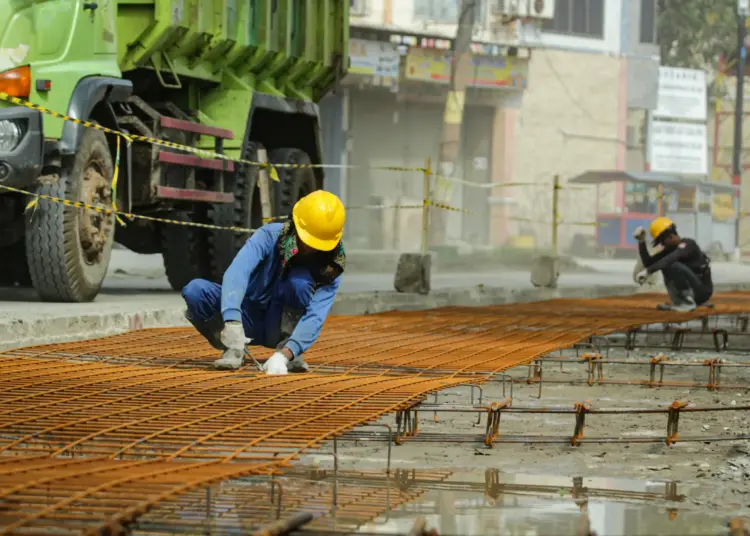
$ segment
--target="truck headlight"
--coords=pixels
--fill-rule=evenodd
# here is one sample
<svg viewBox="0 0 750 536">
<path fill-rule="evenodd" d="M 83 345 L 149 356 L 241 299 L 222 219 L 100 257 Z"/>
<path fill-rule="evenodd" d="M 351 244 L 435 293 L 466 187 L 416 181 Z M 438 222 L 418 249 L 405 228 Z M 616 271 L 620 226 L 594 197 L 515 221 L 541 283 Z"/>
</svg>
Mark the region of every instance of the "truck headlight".
<svg viewBox="0 0 750 536">
<path fill-rule="evenodd" d="M 16 148 L 21 141 L 22 131 L 20 127 L 16 122 L 9 120 L 0 120 L 0 152 L 10 152 Z"/>
</svg>

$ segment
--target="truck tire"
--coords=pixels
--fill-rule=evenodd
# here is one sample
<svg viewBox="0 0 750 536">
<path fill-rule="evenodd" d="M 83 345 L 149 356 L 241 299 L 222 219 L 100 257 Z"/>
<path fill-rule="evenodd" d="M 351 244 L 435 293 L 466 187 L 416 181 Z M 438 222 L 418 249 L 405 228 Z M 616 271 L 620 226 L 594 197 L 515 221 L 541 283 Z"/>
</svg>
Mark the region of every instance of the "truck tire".
<svg viewBox="0 0 750 536">
<path fill-rule="evenodd" d="M 235 175 L 234 204 L 215 204 L 209 210 L 208 216 L 211 224 L 226 227 L 237 227 L 255 229 L 262 225 L 262 218 L 260 206 L 253 206 L 259 170 L 257 166 L 242 166 Z M 215 282 L 220 283 L 226 270 L 238 252 L 249 237 L 249 234 L 223 230 L 210 230 L 208 234 L 211 269 L 211 279 Z M 244 153 L 243 159 L 251 161 L 257 161 L 258 145 L 251 142 Z"/>
<path fill-rule="evenodd" d="M 279 179 L 276 189 L 277 216 L 291 216 L 293 206 L 299 199 L 317 190 L 316 179 L 312 168 L 277 168 Z M 311 164 L 311 159 L 305 152 L 294 148 L 282 148 L 270 152 L 268 161 L 272 164 L 298 164 L 307 165 Z"/>
<path fill-rule="evenodd" d="M 207 233 L 205 229 L 189 226 L 182 226 L 175 224 L 163 224 L 161 231 L 163 261 L 166 275 L 172 289 L 180 292 L 191 280 L 201 278 L 210 279 L 210 265 L 209 261 Z M 170 219 L 187 222 L 203 222 L 203 218 L 200 212 L 194 213 L 180 212 L 169 216 Z"/>
<path fill-rule="evenodd" d="M 41 199 L 36 207 L 27 211 L 25 240 L 27 260 L 32 284 L 43 301 L 76 302 L 91 302 L 99 293 L 109 265 L 114 236 L 114 217 L 103 213 L 64 205 L 60 203 Z M 92 205 L 111 206 L 112 202 L 111 180 L 113 175 L 113 161 L 104 132 L 89 128 L 83 131 L 76 154 L 64 163 L 59 175 L 42 177 L 37 193 L 62 199 L 82 201 Z"/>
</svg>

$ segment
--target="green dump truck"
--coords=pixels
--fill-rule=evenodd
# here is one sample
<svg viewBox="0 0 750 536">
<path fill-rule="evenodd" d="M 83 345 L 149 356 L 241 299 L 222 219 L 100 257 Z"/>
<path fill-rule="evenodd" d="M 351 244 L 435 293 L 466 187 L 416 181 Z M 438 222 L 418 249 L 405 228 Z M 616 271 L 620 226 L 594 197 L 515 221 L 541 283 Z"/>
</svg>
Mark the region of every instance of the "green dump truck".
<svg viewBox="0 0 750 536">
<path fill-rule="evenodd" d="M 348 0 L 0 0 L 0 92 L 69 116 L 137 136 L 165 140 L 246 161 L 276 164 L 321 164 L 317 101 L 345 75 L 348 62 Z M 277 168 L 279 181 L 259 181 L 268 168 L 143 142 L 121 143 L 117 188 L 112 184 L 117 152 L 117 136 L 0 100 L 0 185 L 99 206 L 113 206 L 129 213 L 211 225 L 258 228 L 264 216 L 286 215 L 296 200 L 323 185 L 321 168 Z M 97 296 L 108 267 L 114 241 L 140 254 L 162 254 L 167 275 L 173 289 L 180 289 L 194 277 L 218 280 L 248 236 L 238 233 L 135 219 L 121 225 L 110 215 L 44 200 L 27 209 L 29 197 L 0 187 L 0 285 L 32 286 L 45 301 L 88 302 Z"/>
</svg>

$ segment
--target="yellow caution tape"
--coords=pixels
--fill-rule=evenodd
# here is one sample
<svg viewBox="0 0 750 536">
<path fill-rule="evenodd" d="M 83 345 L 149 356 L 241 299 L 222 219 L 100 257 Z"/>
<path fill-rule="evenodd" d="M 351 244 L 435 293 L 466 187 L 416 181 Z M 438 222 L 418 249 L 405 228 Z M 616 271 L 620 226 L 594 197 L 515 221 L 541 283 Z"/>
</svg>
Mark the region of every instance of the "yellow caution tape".
<svg viewBox="0 0 750 536">
<path fill-rule="evenodd" d="M 119 177 L 120 151 L 120 136 L 116 136 L 116 153 L 114 165 L 114 169 L 111 187 L 112 203 L 112 208 L 115 213 L 116 220 L 120 225 L 125 226 L 125 222 L 117 214 L 117 188 Z M 130 143 L 129 138 L 127 140 L 128 144 Z"/>
<path fill-rule="evenodd" d="M 0 91 L 0 99 L 13 104 L 26 107 L 40 112 L 87 128 L 91 128 L 132 141 L 137 141 L 191 153 L 202 156 L 269 169 L 270 179 L 279 182 L 278 174 L 275 168 L 301 169 L 318 168 L 360 169 L 366 166 L 311 164 L 291 164 L 258 162 L 230 157 L 226 155 L 203 149 L 187 146 L 173 142 L 145 136 L 124 133 L 89 121 L 77 119 L 16 97 Z M 385 166 L 379 167 L 366 167 L 369 169 L 385 171 L 418 172 L 424 173 L 427 169 L 418 167 Z"/>
<path fill-rule="evenodd" d="M 118 210 L 114 202 L 112 208 L 92 205 L 79 201 L 72 201 L 54 196 L 40 194 L 0 184 L 0 189 L 32 197 L 31 201 L 26 205 L 26 210 L 37 207 L 40 199 L 62 204 L 66 206 L 96 211 L 100 213 L 114 216 L 125 225 L 124 221 L 120 220 L 120 216 L 129 220 L 139 219 L 154 222 L 216 230 L 222 230 L 248 234 L 252 234 L 256 229 L 231 226 L 221 226 L 196 222 L 185 221 L 141 215 Z M 347 210 L 370 209 L 423 209 L 425 205 L 368 205 L 347 207 Z M 441 203 L 434 203 L 427 201 L 427 205 L 446 210 L 475 214 L 474 212 L 449 206 Z M 263 219 L 263 223 L 286 220 L 289 216 L 279 216 Z"/>
<path fill-rule="evenodd" d="M 129 213 L 106 207 L 92 205 L 78 201 L 72 201 L 57 197 L 40 194 L 4 185 L 0 185 L 0 189 L 33 197 L 34 199 L 27 205 L 27 209 L 31 207 L 37 206 L 40 199 L 58 203 L 72 207 L 95 211 L 103 214 L 121 216 L 130 220 L 138 219 L 155 222 L 186 226 L 209 229 L 230 231 L 247 234 L 251 234 L 256 230 L 247 228 L 230 226 L 220 226 L 195 222 L 189 222 Z"/>
<path fill-rule="evenodd" d="M 349 206 L 345 207 L 346 211 L 357 210 L 376 210 L 399 209 L 424 209 L 425 204 L 401 205 L 393 205 L 381 204 L 371 205 Z M 456 208 L 445 204 L 427 201 L 427 205 L 445 210 L 458 212 L 476 215 L 476 212 L 465 209 Z M 273 222 L 282 221 L 288 219 L 288 216 L 279 216 L 266 218 L 262 220 L 264 224 Z"/>
</svg>

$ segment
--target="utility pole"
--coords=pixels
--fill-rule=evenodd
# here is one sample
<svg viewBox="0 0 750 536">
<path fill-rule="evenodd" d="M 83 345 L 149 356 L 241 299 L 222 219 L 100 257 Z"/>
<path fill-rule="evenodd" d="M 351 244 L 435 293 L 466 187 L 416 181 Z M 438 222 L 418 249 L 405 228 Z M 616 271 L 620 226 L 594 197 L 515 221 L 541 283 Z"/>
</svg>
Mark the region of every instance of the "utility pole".
<svg viewBox="0 0 750 536">
<path fill-rule="evenodd" d="M 750 0 L 738 0 L 737 5 L 738 34 L 737 45 L 736 87 L 734 140 L 732 166 L 733 184 L 738 187 L 737 198 L 736 239 L 739 244 L 741 204 L 741 197 L 740 193 L 742 170 L 742 146 L 744 111 L 744 81 L 747 50 L 745 43 L 747 34 L 746 27 L 746 21 L 750 11 Z"/>
<path fill-rule="evenodd" d="M 473 27 L 478 0 L 461 0 L 457 32 L 453 44 L 450 86 L 445 107 L 442 141 L 439 150 L 437 174 L 451 179 L 456 176 L 461 148 L 461 138 L 466 90 L 472 78 L 471 49 Z M 432 214 L 431 237 L 430 242 L 434 245 L 442 244 L 446 235 L 446 219 L 448 212 L 436 209 Z M 434 201 L 447 203 L 454 183 L 439 191 L 435 188 Z"/>
</svg>

